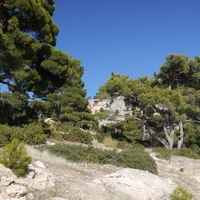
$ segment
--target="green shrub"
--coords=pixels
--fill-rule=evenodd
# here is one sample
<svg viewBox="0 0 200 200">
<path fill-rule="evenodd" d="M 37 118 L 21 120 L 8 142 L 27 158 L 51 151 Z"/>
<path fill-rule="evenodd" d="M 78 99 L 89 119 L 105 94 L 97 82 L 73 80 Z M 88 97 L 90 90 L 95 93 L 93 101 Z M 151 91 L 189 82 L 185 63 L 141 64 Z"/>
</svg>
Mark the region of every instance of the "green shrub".
<svg viewBox="0 0 200 200">
<path fill-rule="evenodd" d="M 172 155 L 181 156 L 190 158 L 195 159 L 200 159 L 200 155 L 198 154 L 198 150 L 199 150 L 198 146 L 194 146 L 193 148 L 195 149 L 189 148 L 185 148 L 185 147 L 181 149 L 167 149 L 163 147 L 158 147 L 154 149 L 154 152 L 158 153 L 157 157 L 163 159 L 169 160 L 171 156 Z"/>
<path fill-rule="evenodd" d="M 177 186 L 174 190 L 172 194 L 170 194 L 170 196 L 171 200 L 192 200 L 192 194 L 188 192 L 185 188 L 181 186 Z"/>
<path fill-rule="evenodd" d="M 110 136 L 106 137 L 105 137 L 103 141 L 103 144 L 105 144 L 105 146 L 113 148 L 117 148 L 118 146 L 119 141 L 115 139 L 114 139 Z"/>
<path fill-rule="evenodd" d="M 31 162 L 31 157 L 29 157 L 26 149 L 24 143 L 20 142 L 18 139 L 14 139 L 11 143 L 7 144 L 2 150 L 0 157 L 0 161 L 4 166 L 9 168 L 13 171 L 16 176 L 22 176 L 26 174 L 27 172 L 28 166 Z"/>
<path fill-rule="evenodd" d="M 157 166 L 155 162 L 151 156 L 147 153 L 141 150 L 128 150 L 117 153 L 116 151 L 111 151 L 98 149 L 91 147 L 85 147 L 78 145 L 62 145 L 56 144 L 58 145 L 50 146 L 43 146 L 38 148 L 41 150 L 47 150 L 54 154 L 58 156 L 64 157 L 65 159 L 70 160 L 77 162 L 87 162 L 103 164 L 111 164 L 124 167 L 128 167 L 142 170 L 146 170 L 154 174 L 157 174 Z"/>
<path fill-rule="evenodd" d="M 122 149 L 133 149 L 144 150 L 145 149 L 144 146 L 138 143 L 130 142 L 132 143 L 130 143 L 126 141 L 119 141 L 118 144 L 117 148 Z"/>
<path fill-rule="evenodd" d="M 157 174 L 157 166 L 155 162 L 151 156 L 146 152 L 138 150 L 132 149 L 128 149 L 130 150 L 125 150 L 117 154 L 117 156 L 115 156 L 112 162 L 116 165 L 119 166 L 128 167 L 143 170 L 148 171 L 154 174 Z"/>
<path fill-rule="evenodd" d="M 103 143 L 103 140 L 107 137 L 111 137 L 111 134 L 107 132 L 105 133 L 101 133 L 101 131 L 99 131 L 98 133 L 97 131 L 96 138 L 97 139 L 99 143 Z"/>
<path fill-rule="evenodd" d="M 154 152 L 159 153 L 155 156 L 161 159 L 169 160 L 172 154 L 172 150 L 168 149 L 164 147 L 158 147 L 154 149 Z"/>
<path fill-rule="evenodd" d="M 37 123 L 32 123 L 30 124 L 24 125 L 23 127 L 19 127 L 4 125 L 0 125 L 0 146 L 4 146 L 9 143 L 14 139 L 16 138 L 20 140 L 20 141 L 24 141 L 25 143 L 33 145 L 34 144 L 43 144 L 46 142 L 47 136 L 47 135 L 43 133 L 43 128 L 41 124 Z"/>
<path fill-rule="evenodd" d="M 11 139 L 10 141 L 11 141 L 16 138 L 20 141 L 24 141 L 24 137 L 25 139 L 24 134 L 24 130 L 23 132 L 24 129 L 20 127 L 18 127 L 12 126 L 13 127 L 10 127 L 11 132 L 12 130 Z"/>
<path fill-rule="evenodd" d="M 43 133 L 43 128 L 41 124 L 37 123 L 29 123 L 31 124 L 24 125 L 23 128 L 23 137 L 24 137 L 23 141 L 28 144 L 33 145 L 43 144 L 45 143 L 47 139 L 47 135 Z"/>
<path fill-rule="evenodd" d="M 175 155 L 186 157 L 194 159 L 199 159 L 200 157 L 198 154 L 191 149 L 189 148 L 183 148 L 179 150 L 177 149 L 175 149 L 173 153 Z"/>
<path fill-rule="evenodd" d="M 82 130 L 78 127 L 73 127 L 69 132 L 64 134 L 63 137 L 66 140 L 74 142 L 78 142 L 86 144 L 91 144 L 93 139 L 92 135 L 90 134 L 92 133 L 86 132 Z"/>
<path fill-rule="evenodd" d="M 10 144 L 11 138 L 11 136 L 13 132 L 12 133 L 12 128 L 10 126 L 6 125 L 0 125 L 0 147 L 7 145 L 9 142 Z"/>
<path fill-rule="evenodd" d="M 56 127 L 59 132 L 66 132 L 70 131 L 73 127 L 70 123 L 66 122 L 61 123 L 57 124 L 57 127 Z"/>
</svg>

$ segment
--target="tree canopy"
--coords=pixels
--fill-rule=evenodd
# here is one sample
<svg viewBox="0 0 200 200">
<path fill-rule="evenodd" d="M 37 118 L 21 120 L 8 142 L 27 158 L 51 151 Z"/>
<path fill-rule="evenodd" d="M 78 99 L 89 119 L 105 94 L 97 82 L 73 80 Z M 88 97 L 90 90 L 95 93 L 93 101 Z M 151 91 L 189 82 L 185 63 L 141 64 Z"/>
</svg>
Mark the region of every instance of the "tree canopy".
<svg viewBox="0 0 200 200">
<path fill-rule="evenodd" d="M 39 98 L 43 98 L 48 94 L 53 92 L 53 91 L 66 84 L 78 77 L 81 77 L 83 73 L 83 67 L 80 66 L 80 61 L 73 59 L 65 53 L 59 50 L 55 50 L 56 38 L 58 34 L 59 30 L 58 26 L 53 21 L 52 16 L 55 9 L 54 0 L 1 0 L 0 3 L 0 61 L 0 82 L 7 85 L 10 90 L 13 91 L 17 90 L 23 92 L 23 93 L 32 92 Z"/>
<path fill-rule="evenodd" d="M 99 89 L 98 97 L 102 99 L 102 96 L 110 96 L 111 99 L 121 95 L 124 96 L 127 104 L 132 107 L 133 113 L 133 120 L 139 120 L 143 122 L 144 126 L 143 134 L 143 138 L 145 138 L 146 131 L 155 140 L 171 150 L 175 145 L 179 149 L 182 147 L 185 135 L 184 128 L 188 123 L 192 123 L 196 126 L 195 124 L 200 123 L 199 116 L 200 111 L 199 108 L 199 61 L 197 56 L 194 60 L 189 60 L 189 57 L 181 54 L 171 54 L 166 57 L 166 62 L 160 67 L 160 71 L 158 73 L 154 73 L 154 78 L 140 77 L 135 80 L 125 75 L 123 75 L 112 73 L 108 81 L 102 86 Z M 196 131 L 196 136 L 199 134 Z"/>
<path fill-rule="evenodd" d="M 66 53 L 55 48 L 59 28 L 53 20 L 52 16 L 56 8 L 54 0 L 0 0 L 0 83 L 7 86 L 9 92 L 0 92 L 0 105 L 1 111 L 0 123 L 12 126 L 23 126 L 34 121 L 41 122 L 45 118 L 53 118 L 57 124 L 62 123 L 67 123 L 71 126 L 77 126 L 84 129 L 90 129 L 96 127 L 98 123 L 94 116 L 90 112 L 86 98 L 86 92 L 82 78 L 84 70 L 80 60 L 74 59 Z M 154 77 L 150 78 L 146 76 L 135 79 L 131 78 L 127 75 L 123 75 L 112 73 L 110 78 L 104 85 L 100 87 L 98 92 L 97 97 L 101 99 L 109 98 L 110 99 L 120 96 L 124 96 L 126 104 L 132 108 L 133 114 L 131 120 L 125 122 L 108 128 L 115 136 L 119 134 L 121 138 L 126 138 L 128 142 L 132 138 L 137 138 L 140 131 L 142 140 L 150 136 L 156 141 L 170 149 L 174 147 L 181 148 L 186 137 L 186 145 L 193 143 L 199 145 L 200 101 L 200 55 L 191 60 L 188 56 L 180 54 L 169 54 L 158 72 L 154 72 Z"/>
<path fill-rule="evenodd" d="M 57 25 L 53 20 L 52 16 L 56 8 L 54 0 L 0 0 L 0 82 L 8 87 L 8 92 L 1 94 L 0 105 L 2 109 L 2 118 L 0 122 L 4 124 L 14 125 L 18 125 L 35 120 L 41 121 L 45 117 L 51 117 L 58 121 L 68 121 L 76 125 L 87 127 L 86 124 L 91 124 L 94 119 L 87 107 L 88 103 L 85 98 L 86 94 L 82 80 L 82 76 L 84 73 L 84 68 L 81 64 L 80 60 L 74 59 L 66 53 L 60 50 L 55 49 L 56 42 L 59 29 Z"/>
</svg>

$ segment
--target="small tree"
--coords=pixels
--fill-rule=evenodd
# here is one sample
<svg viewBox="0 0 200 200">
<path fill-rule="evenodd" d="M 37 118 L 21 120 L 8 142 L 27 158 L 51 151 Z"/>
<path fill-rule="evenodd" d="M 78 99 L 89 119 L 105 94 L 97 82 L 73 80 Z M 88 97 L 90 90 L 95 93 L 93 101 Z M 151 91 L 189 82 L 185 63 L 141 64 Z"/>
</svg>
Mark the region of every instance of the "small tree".
<svg viewBox="0 0 200 200">
<path fill-rule="evenodd" d="M 30 156 L 29 157 L 25 146 L 25 145 L 17 139 L 13 139 L 11 143 L 7 144 L 3 149 L 0 156 L 0 162 L 6 167 L 10 168 L 14 173 L 17 177 L 22 176 L 23 176 L 27 173 L 28 167 L 32 160 Z"/>
</svg>

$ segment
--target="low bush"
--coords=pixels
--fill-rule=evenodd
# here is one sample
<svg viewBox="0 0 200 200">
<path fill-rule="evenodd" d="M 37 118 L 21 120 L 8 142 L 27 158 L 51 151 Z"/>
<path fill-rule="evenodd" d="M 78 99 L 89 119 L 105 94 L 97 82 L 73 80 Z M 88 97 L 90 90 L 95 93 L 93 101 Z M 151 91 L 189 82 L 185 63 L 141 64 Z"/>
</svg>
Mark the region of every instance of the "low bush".
<svg viewBox="0 0 200 200">
<path fill-rule="evenodd" d="M 28 144 L 33 145 L 43 144 L 45 143 L 47 139 L 47 135 L 45 134 L 44 134 L 42 125 L 38 123 L 33 123 L 25 125 L 23 127 L 23 133 L 24 137 L 23 141 Z"/>
<path fill-rule="evenodd" d="M 25 125 L 23 127 L 19 127 L 4 125 L 0 125 L 0 146 L 4 146 L 9 143 L 14 139 L 16 138 L 21 141 L 25 142 L 27 144 L 35 145 L 39 144 L 43 144 L 46 142 L 47 136 L 47 135 L 43 133 L 43 128 L 41 124 L 37 123 L 33 123 Z"/>
<path fill-rule="evenodd" d="M 103 164 L 111 164 L 124 167 L 128 167 L 148 171 L 154 174 L 157 174 L 157 166 L 155 162 L 150 156 L 149 154 L 141 150 L 127 150 L 120 152 L 97 149 L 92 147 L 86 147 L 74 145 L 62 145 L 56 144 L 58 145 L 51 146 L 47 146 L 37 147 L 41 150 L 47 150 L 54 154 L 58 156 L 64 157 L 65 159 L 77 162 L 87 162 Z"/>
<path fill-rule="evenodd" d="M 172 154 L 172 150 L 168 149 L 164 147 L 156 147 L 158 148 L 154 148 L 154 152 L 155 152 L 158 154 L 155 156 L 161 159 L 169 160 Z"/>
<path fill-rule="evenodd" d="M 27 172 L 28 166 L 31 162 L 31 157 L 29 156 L 28 155 L 25 145 L 17 139 L 13 139 L 11 143 L 7 144 L 1 151 L 0 159 L 0 163 L 2 163 L 5 167 L 9 168 L 13 171 L 16 176 L 24 176 Z"/>
<path fill-rule="evenodd" d="M 200 159 L 200 155 L 199 155 L 194 151 L 190 148 L 183 148 L 179 150 L 175 149 L 173 152 L 174 155 L 182 156 L 194 159 Z"/>
<path fill-rule="evenodd" d="M 103 144 L 105 144 L 105 146 L 113 148 L 117 148 L 118 146 L 119 141 L 115 139 L 114 139 L 110 136 L 106 137 L 105 137 L 103 141 Z"/>
<path fill-rule="evenodd" d="M 10 126 L 6 125 L 0 125 L 0 147 L 2 147 L 6 145 L 11 142 L 11 136 L 13 132 L 13 130 Z"/>
<path fill-rule="evenodd" d="M 128 149 L 130 150 L 125 150 L 117 154 L 117 156 L 115 156 L 112 162 L 116 165 L 118 166 L 127 167 L 143 170 L 148 171 L 154 174 L 157 174 L 157 166 L 155 162 L 151 156 L 146 152 L 132 149 Z"/>
<path fill-rule="evenodd" d="M 185 147 L 181 149 L 167 149 L 163 147 L 156 147 L 158 148 L 154 148 L 154 152 L 158 153 L 157 157 L 163 159 L 169 160 L 171 156 L 172 155 L 181 156 L 194 159 L 200 159 L 200 155 L 197 153 L 198 149 L 197 147 L 193 147 L 196 149 L 194 150 L 191 148 L 185 148 Z"/>
<path fill-rule="evenodd" d="M 63 137 L 65 140 L 74 142 L 78 142 L 86 144 L 91 144 L 93 139 L 92 134 L 88 132 L 86 132 L 82 130 L 78 127 L 74 127 L 70 130 L 69 131 L 69 132 L 64 134 Z"/>
<path fill-rule="evenodd" d="M 144 146 L 138 143 L 130 142 L 132 143 L 130 143 L 126 141 L 119 141 L 118 144 L 117 148 L 122 149 L 133 149 L 144 150 L 145 149 Z"/>
<path fill-rule="evenodd" d="M 192 200 L 193 195 L 187 191 L 184 187 L 180 186 L 177 186 L 174 190 L 172 194 L 170 194 L 170 196 L 171 200 Z"/>
</svg>

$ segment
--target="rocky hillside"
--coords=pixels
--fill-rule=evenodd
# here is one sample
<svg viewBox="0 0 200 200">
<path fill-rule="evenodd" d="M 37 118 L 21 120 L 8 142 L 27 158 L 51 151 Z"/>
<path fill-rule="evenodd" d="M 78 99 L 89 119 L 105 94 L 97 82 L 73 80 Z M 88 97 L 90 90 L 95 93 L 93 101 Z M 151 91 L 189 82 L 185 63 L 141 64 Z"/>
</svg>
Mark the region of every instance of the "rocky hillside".
<svg viewBox="0 0 200 200">
<path fill-rule="evenodd" d="M 119 96 L 113 100 L 105 99 L 102 100 L 98 99 L 92 99 L 88 100 L 89 102 L 89 107 L 92 113 L 95 114 L 96 112 L 100 112 L 102 110 L 110 111 L 110 115 L 107 119 L 101 120 L 100 121 L 100 125 L 104 125 L 104 124 L 116 122 L 125 120 L 125 118 L 132 115 L 132 111 L 131 110 L 125 103 L 124 98 L 123 96 Z"/>
<path fill-rule="evenodd" d="M 67 162 L 60 158 L 50 155 L 46 152 L 40 153 L 32 149 L 28 149 L 33 158 L 33 162 L 29 167 L 29 174 L 24 178 L 18 178 L 9 170 L 0 165 L 0 200 L 12 200 L 16 199 L 25 200 L 92 200 L 96 199 L 101 200 L 159 200 L 169 199 L 169 195 L 177 185 L 182 185 L 190 192 L 193 194 L 193 200 L 200 200 L 200 161 L 181 157 L 172 157 L 170 161 L 167 161 L 156 158 L 153 152 L 150 153 L 157 162 L 159 175 L 157 176 L 145 171 L 126 168 L 121 168 L 110 165 L 98 165 L 82 163 L 73 163 Z"/>
</svg>

